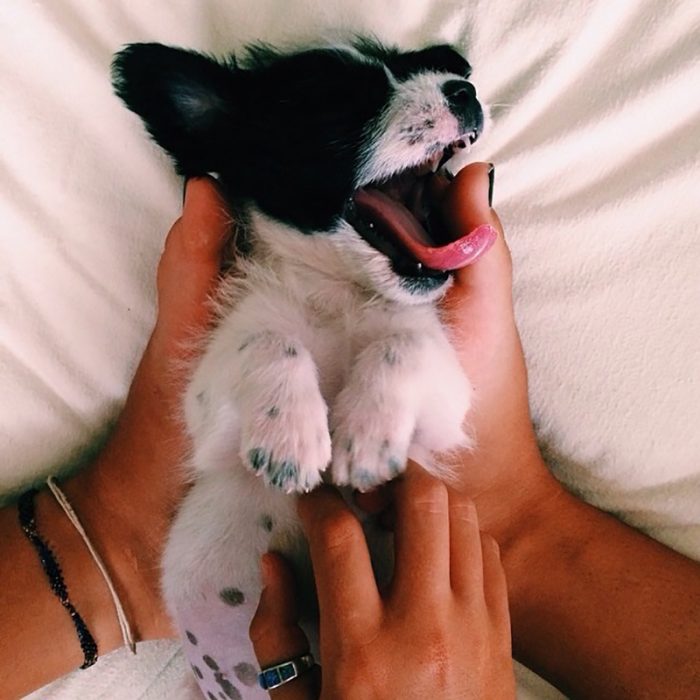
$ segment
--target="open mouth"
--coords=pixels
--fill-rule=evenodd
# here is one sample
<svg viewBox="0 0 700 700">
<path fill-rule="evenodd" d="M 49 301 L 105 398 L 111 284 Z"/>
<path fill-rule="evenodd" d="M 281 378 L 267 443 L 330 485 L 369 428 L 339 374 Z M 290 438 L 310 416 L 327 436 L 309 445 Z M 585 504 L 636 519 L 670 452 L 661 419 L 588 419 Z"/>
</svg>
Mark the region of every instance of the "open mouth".
<svg viewBox="0 0 700 700">
<path fill-rule="evenodd" d="M 450 271 L 460 268 L 469 262 L 471 253 L 466 236 L 455 241 L 447 230 L 431 196 L 431 178 L 458 152 L 468 148 L 477 138 L 476 132 L 472 132 L 439 150 L 421 164 L 400 172 L 388 179 L 370 183 L 357 190 L 346 206 L 344 217 L 367 242 L 390 259 L 395 272 L 406 277 L 430 277 L 447 279 Z"/>
</svg>

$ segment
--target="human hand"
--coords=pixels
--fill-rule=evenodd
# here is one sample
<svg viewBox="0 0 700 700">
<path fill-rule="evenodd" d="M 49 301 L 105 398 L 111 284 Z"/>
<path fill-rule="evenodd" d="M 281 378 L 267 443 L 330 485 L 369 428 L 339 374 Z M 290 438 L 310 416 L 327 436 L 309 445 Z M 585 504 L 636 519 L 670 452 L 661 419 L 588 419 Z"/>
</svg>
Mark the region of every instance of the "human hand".
<svg viewBox="0 0 700 700">
<path fill-rule="evenodd" d="M 390 486 L 395 503 L 395 573 L 388 592 L 383 596 L 377 588 L 362 527 L 336 491 L 326 487 L 299 498 L 299 512 L 309 543 L 319 601 L 322 682 L 316 669 L 270 693 L 275 700 L 419 698 L 514 698 L 514 689 L 506 583 L 495 540 L 480 533 L 474 505 L 413 465 L 402 479 Z M 298 625 L 292 573 L 280 556 L 267 554 L 263 561 L 264 590 L 250 631 L 255 650 L 262 667 L 306 653 L 309 644 Z"/>
<path fill-rule="evenodd" d="M 476 441 L 476 449 L 457 454 L 454 459 L 459 481 L 454 486 L 476 501 L 482 528 L 494 536 L 502 545 L 515 532 L 520 531 L 521 519 L 531 517 L 534 510 L 556 500 L 562 489 L 546 468 L 539 452 L 529 413 L 526 369 L 513 309 L 511 260 L 500 221 L 489 200 L 492 184 L 489 180 L 490 166 L 486 163 L 475 163 L 467 166 L 450 182 L 439 176 L 433 178 L 432 196 L 437 200 L 445 223 L 455 238 L 484 224 L 490 224 L 498 233 L 498 238 L 488 251 L 472 264 L 456 272 L 453 284 L 442 302 L 442 316 L 463 367 L 474 388 L 473 405 L 467 417 L 467 424 Z M 357 504 L 369 511 L 378 511 L 387 500 L 381 492 L 357 495 Z"/>
<path fill-rule="evenodd" d="M 91 466 L 64 484 L 64 488 L 113 577 L 139 640 L 159 638 L 175 635 L 160 594 L 160 559 L 171 517 L 186 489 L 185 476 L 180 468 L 187 449 L 186 433 L 179 419 L 181 398 L 191 361 L 196 353 L 194 341 L 207 329 L 212 319 L 212 309 L 208 301 L 218 282 L 223 248 L 230 230 L 230 219 L 224 202 L 210 178 L 196 178 L 188 181 L 182 215 L 169 231 L 157 272 L 158 312 L 156 324 L 135 375 L 123 410 L 110 440 Z"/>
</svg>

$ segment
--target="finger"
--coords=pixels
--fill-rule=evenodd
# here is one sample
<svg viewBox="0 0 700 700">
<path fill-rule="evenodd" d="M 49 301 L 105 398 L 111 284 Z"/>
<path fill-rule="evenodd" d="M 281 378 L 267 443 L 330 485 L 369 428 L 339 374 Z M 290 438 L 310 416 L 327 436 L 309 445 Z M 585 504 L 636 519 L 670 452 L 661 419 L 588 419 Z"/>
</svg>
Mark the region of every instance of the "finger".
<svg viewBox="0 0 700 700">
<path fill-rule="evenodd" d="M 500 557 L 500 549 L 495 539 L 486 533 L 481 533 L 481 545 L 483 560 L 483 575 L 484 597 L 489 615 L 496 625 L 510 625 L 507 584 L 505 573 Z"/>
<path fill-rule="evenodd" d="M 193 334 L 206 328 L 211 318 L 212 310 L 209 301 L 219 280 L 219 273 L 224 247 L 231 230 L 231 218 L 212 178 L 191 178 L 187 183 L 182 216 L 175 223 L 168 234 L 158 269 L 158 317 L 155 334 L 160 338 L 165 339 L 171 346 L 184 341 Z"/>
<path fill-rule="evenodd" d="M 355 491 L 353 494 L 355 504 L 366 513 L 373 515 L 379 514 L 389 506 L 391 499 L 388 489 L 383 486 L 377 488 L 366 492 Z"/>
<path fill-rule="evenodd" d="M 489 164 L 477 163 L 464 168 L 452 183 L 442 205 L 447 217 L 458 225 L 469 227 L 488 222 L 498 231 L 498 237 L 488 252 L 472 265 L 459 271 L 455 276 L 455 281 L 443 299 L 441 306 L 442 317 L 457 348 L 467 351 L 471 364 L 468 369 L 482 378 L 481 391 L 494 396 L 499 392 L 483 389 L 489 382 L 507 376 L 502 373 L 494 373 L 491 368 L 509 366 L 513 363 L 522 363 L 522 353 L 514 313 L 512 295 L 512 268 L 510 256 L 498 218 L 489 205 Z M 498 391 L 507 387 L 499 386 Z"/>
<path fill-rule="evenodd" d="M 296 584 L 290 567 L 280 555 L 266 554 L 263 558 L 262 566 L 264 586 L 259 604 L 250 626 L 250 638 L 261 669 L 263 669 L 308 653 L 309 649 L 309 642 L 298 624 L 298 611 L 296 601 Z M 269 692 L 273 698 L 283 700 L 314 700 L 318 699 L 319 683 L 319 673 L 317 667 L 281 687 Z"/>
<path fill-rule="evenodd" d="M 323 638 L 325 624 L 333 624 L 333 636 L 365 634 L 376 625 L 382 614 L 382 602 L 376 585 L 367 545 L 361 525 L 336 490 L 329 487 L 322 487 L 311 493 L 301 496 L 298 501 L 299 514 L 308 540 L 317 589 L 321 621 L 321 634 Z"/>
<path fill-rule="evenodd" d="M 391 593 L 402 603 L 410 603 L 416 599 L 443 600 L 450 588 L 449 517 L 447 487 L 414 464 L 394 487 L 395 493 L 395 570 Z"/>
<path fill-rule="evenodd" d="M 451 489 L 449 493 L 450 551 L 450 578 L 453 591 L 459 596 L 466 597 L 470 599 L 477 597 L 483 604 L 483 575 L 482 544 L 476 508 L 473 501 Z"/>
<path fill-rule="evenodd" d="M 505 301 L 511 305 L 512 270 L 510 253 L 506 244 L 500 220 L 490 204 L 490 194 L 493 190 L 493 182 L 495 171 L 492 165 L 487 163 L 473 163 L 461 170 L 444 193 L 440 206 L 447 226 L 455 236 L 463 235 L 465 231 L 471 231 L 485 224 L 492 226 L 498 234 L 496 241 L 488 251 L 475 263 L 456 272 L 453 297 L 455 293 L 481 296 L 485 299 L 501 304 Z"/>
</svg>

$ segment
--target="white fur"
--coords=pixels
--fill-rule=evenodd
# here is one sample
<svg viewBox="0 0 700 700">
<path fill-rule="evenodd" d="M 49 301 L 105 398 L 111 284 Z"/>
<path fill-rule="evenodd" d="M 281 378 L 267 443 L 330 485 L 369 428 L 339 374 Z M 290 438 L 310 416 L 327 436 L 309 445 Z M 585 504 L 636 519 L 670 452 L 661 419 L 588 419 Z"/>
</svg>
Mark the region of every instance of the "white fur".
<svg viewBox="0 0 700 700">
<path fill-rule="evenodd" d="M 390 479 L 403 470 L 409 451 L 437 476 L 449 477 L 448 470 L 430 455 L 469 443 L 462 426 L 470 402 L 470 388 L 431 302 L 406 304 L 377 293 L 372 282 L 387 286 L 392 275 L 384 258 L 345 227 L 323 236 L 306 236 L 258 213 L 253 213 L 257 255 L 242 264 L 222 285 L 220 317 L 185 394 L 185 418 L 193 443 L 192 465 L 198 476 L 173 525 L 164 560 L 164 594 L 176 621 L 202 590 L 240 589 L 248 600 L 257 600 L 260 588 L 258 568 L 260 556 L 272 546 L 303 562 L 303 546 L 293 498 L 284 492 L 306 491 L 316 485 L 330 465 L 330 481 L 366 489 Z M 273 454 L 273 463 L 254 472 L 251 456 L 258 449 Z M 193 632 L 201 639 L 207 636 L 205 624 Z M 269 533 L 262 523 L 267 517 L 275 524 Z M 230 643 L 242 644 L 241 629 Z M 277 478 L 280 488 L 268 485 Z"/>
<path fill-rule="evenodd" d="M 312 590 L 310 568 L 292 494 L 310 490 L 324 479 L 365 491 L 403 472 L 409 453 L 437 477 L 450 478 L 450 469 L 434 455 L 470 443 L 463 426 L 472 391 L 441 325 L 434 303 L 446 290 L 450 281 L 423 295 L 413 294 L 402 285 L 387 259 L 368 244 L 344 221 L 332 231 L 307 236 L 252 209 L 249 213 L 253 255 L 237 264 L 220 288 L 218 322 L 195 369 L 185 395 L 184 414 L 193 445 L 191 463 L 196 480 L 173 524 L 164 559 L 163 587 L 168 607 L 179 625 L 191 664 L 201 671 L 202 659 L 218 659 L 230 669 L 237 663 L 255 664 L 246 630 L 260 594 L 259 557 L 271 547 L 286 553 L 299 565 L 305 591 Z M 459 135 L 456 119 L 451 115 L 439 87 L 446 76 L 429 73 L 409 79 L 396 90 L 394 100 L 378 126 L 378 137 L 359 180 L 386 176 L 421 162 Z M 383 538 L 370 535 L 370 547 L 390 566 Z M 242 604 L 228 607 L 216 592 L 234 589 Z M 203 691 L 210 677 L 199 680 Z"/>
<path fill-rule="evenodd" d="M 374 181 L 389 177 L 406 168 L 420 164 L 440 150 L 444 146 L 464 136 L 457 119 L 451 111 L 441 88 L 443 83 L 464 77 L 442 72 L 422 72 L 400 83 L 393 80 L 395 93 L 388 107 L 380 118 L 377 127 L 379 137 L 366 157 L 364 165 L 359 174 L 358 186 Z"/>
</svg>

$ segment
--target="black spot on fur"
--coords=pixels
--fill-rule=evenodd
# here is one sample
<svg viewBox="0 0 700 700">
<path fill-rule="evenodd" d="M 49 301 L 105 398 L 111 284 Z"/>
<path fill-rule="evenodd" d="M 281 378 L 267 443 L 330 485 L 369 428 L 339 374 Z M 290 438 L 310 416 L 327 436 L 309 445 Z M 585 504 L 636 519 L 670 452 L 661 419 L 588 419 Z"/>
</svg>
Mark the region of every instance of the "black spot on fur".
<svg viewBox="0 0 700 700">
<path fill-rule="evenodd" d="M 394 349 L 390 348 L 385 351 L 384 356 L 384 361 L 390 366 L 395 366 L 398 362 L 398 354 Z"/>
<path fill-rule="evenodd" d="M 299 354 L 298 353 L 297 349 L 293 346 L 287 346 L 284 351 L 286 356 L 289 357 L 295 357 Z"/>
<path fill-rule="evenodd" d="M 217 663 L 212 657 L 208 655 L 203 655 L 202 659 L 207 666 L 213 670 L 218 671 L 219 667 Z"/>
<path fill-rule="evenodd" d="M 246 600 L 243 592 L 236 588 L 231 587 L 223 589 L 219 592 L 219 596 L 222 601 L 228 605 L 233 606 L 241 605 Z"/>
<path fill-rule="evenodd" d="M 195 665 L 191 665 L 191 667 L 194 673 L 199 679 L 203 679 L 203 676 L 202 672 L 199 668 L 199 667 Z"/>
<path fill-rule="evenodd" d="M 299 469 L 295 463 L 286 460 L 279 463 L 271 463 L 270 468 L 270 483 L 279 488 L 284 488 L 291 482 L 295 481 L 298 477 Z"/>
<path fill-rule="evenodd" d="M 226 697 L 235 700 L 241 700 L 241 695 L 237 688 L 221 673 L 217 672 L 214 676 L 216 682 L 218 683 Z"/>
<path fill-rule="evenodd" d="M 254 471 L 259 471 L 268 465 L 270 461 L 271 455 L 269 451 L 262 448 L 253 448 L 248 453 L 248 459 Z"/>
<path fill-rule="evenodd" d="M 268 410 L 266 415 L 271 418 L 275 418 L 279 415 L 280 411 L 279 407 L 277 406 L 273 406 Z"/>
<path fill-rule="evenodd" d="M 214 696 L 209 690 L 207 694 L 208 700 L 217 700 L 216 696 Z"/>
<path fill-rule="evenodd" d="M 238 680 L 242 682 L 245 685 L 251 687 L 257 684 L 258 673 L 253 665 L 245 662 L 241 662 L 234 667 L 234 672 Z"/>
<path fill-rule="evenodd" d="M 188 630 L 186 632 L 186 636 L 190 643 L 194 645 L 198 645 L 198 641 L 196 637 L 193 633 Z"/>
<path fill-rule="evenodd" d="M 353 471 L 353 481 L 359 486 L 364 487 L 373 486 L 376 482 L 376 475 L 368 470 L 360 467 L 355 467 Z"/>
<path fill-rule="evenodd" d="M 263 514 L 259 519 L 259 524 L 262 528 L 268 532 L 271 532 L 274 526 L 274 521 L 272 517 L 267 514 Z"/>
</svg>

